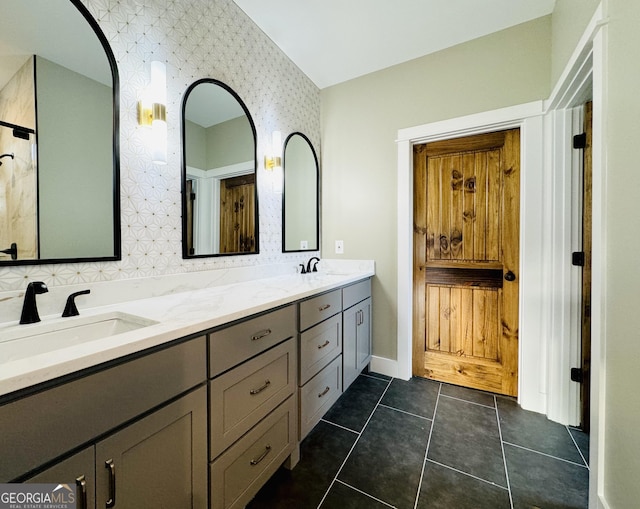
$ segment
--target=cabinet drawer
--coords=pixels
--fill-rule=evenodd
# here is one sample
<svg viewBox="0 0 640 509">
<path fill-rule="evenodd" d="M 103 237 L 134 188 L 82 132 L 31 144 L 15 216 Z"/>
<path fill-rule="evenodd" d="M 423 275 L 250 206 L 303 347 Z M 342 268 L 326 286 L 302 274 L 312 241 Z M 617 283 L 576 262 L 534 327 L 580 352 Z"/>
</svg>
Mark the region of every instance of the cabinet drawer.
<svg viewBox="0 0 640 509">
<path fill-rule="evenodd" d="M 296 342 L 292 339 L 210 381 L 210 460 L 215 458 L 294 392 L 296 385 L 295 367 L 296 351 Z"/>
<path fill-rule="evenodd" d="M 299 304 L 300 310 L 300 330 L 303 331 L 316 324 L 342 311 L 342 297 L 341 290 L 338 289 L 304 301 Z"/>
<path fill-rule="evenodd" d="M 300 375 L 299 381 L 300 385 L 304 384 L 332 360 L 342 352 L 342 316 L 339 314 L 307 330 L 300 335 L 300 361 L 299 365 Z"/>
<path fill-rule="evenodd" d="M 366 280 L 353 284 L 342 289 L 343 307 L 345 310 L 371 296 L 371 279 L 366 279 Z"/>
<path fill-rule="evenodd" d="M 293 395 L 269 415 L 214 462 L 210 465 L 211 499 L 211 509 L 244 508 L 262 486 L 292 452 L 296 442 L 296 419 Z"/>
<path fill-rule="evenodd" d="M 301 441 L 317 423 L 331 406 L 338 399 L 342 392 L 342 356 L 339 356 L 313 378 L 303 387 L 299 390 L 300 402 L 300 439 Z"/>
<path fill-rule="evenodd" d="M 295 305 L 287 307 L 253 318 L 233 326 L 209 334 L 210 348 L 210 377 L 215 376 L 291 337 L 296 335 L 296 326 Z"/>
</svg>

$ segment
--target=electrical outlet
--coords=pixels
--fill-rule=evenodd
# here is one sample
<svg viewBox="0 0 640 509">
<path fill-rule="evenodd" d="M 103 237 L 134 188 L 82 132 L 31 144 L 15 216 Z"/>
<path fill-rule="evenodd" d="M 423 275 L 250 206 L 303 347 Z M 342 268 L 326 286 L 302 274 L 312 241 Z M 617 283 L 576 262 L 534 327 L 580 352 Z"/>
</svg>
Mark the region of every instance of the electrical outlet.
<svg viewBox="0 0 640 509">
<path fill-rule="evenodd" d="M 338 254 L 343 254 L 344 252 L 344 242 L 341 240 L 336 240 L 335 243 L 335 253 Z"/>
<path fill-rule="evenodd" d="M 308 241 L 306 240 L 301 240 L 300 243 L 300 248 L 301 250 L 305 250 L 308 249 Z"/>
</svg>

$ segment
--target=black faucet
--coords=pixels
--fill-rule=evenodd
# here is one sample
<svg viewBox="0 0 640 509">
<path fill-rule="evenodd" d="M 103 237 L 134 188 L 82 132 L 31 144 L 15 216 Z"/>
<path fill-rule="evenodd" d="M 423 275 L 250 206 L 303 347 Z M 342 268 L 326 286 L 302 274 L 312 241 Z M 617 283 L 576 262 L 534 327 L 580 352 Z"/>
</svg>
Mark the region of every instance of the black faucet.
<svg viewBox="0 0 640 509">
<path fill-rule="evenodd" d="M 306 272 L 308 273 L 313 272 L 317 272 L 317 265 L 320 260 L 318 257 L 312 257 L 308 262 L 306 268 Z M 313 269 L 311 265 L 313 260 L 316 260 L 316 262 L 313 266 Z"/>
<path fill-rule="evenodd" d="M 48 288 L 44 282 L 35 281 L 28 284 L 24 299 L 22 312 L 19 324 L 28 324 L 35 323 L 40 321 L 36 303 L 36 295 L 48 292 Z"/>
<path fill-rule="evenodd" d="M 62 318 L 63 317 L 79 316 L 79 312 L 75 303 L 75 297 L 80 295 L 89 294 L 90 290 L 89 289 L 81 291 L 70 294 L 66 302 L 66 305 L 62 314 Z"/>
</svg>

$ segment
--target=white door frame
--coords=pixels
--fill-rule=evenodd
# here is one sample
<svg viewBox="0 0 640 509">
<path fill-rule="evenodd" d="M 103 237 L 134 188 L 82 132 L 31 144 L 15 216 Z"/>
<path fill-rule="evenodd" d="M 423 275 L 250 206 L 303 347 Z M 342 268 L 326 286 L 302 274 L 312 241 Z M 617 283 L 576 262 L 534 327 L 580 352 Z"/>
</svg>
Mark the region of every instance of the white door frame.
<svg viewBox="0 0 640 509">
<path fill-rule="evenodd" d="M 398 133 L 398 341 L 397 376 L 406 379 L 412 376 L 413 244 L 413 145 L 428 142 L 514 128 L 521 128 L 521 178 L 520 185 L 521 205 L 520 228 L 520 272 L 519 327 L 520 334 L 519 363 L 519 401 L 523 407 L 544 413 L 544 394 L 545 382 L 544 371 L 546 351 L 539 338 L 545 336 L 543 327 L 546 321 L 542 304 L 545 289 L 544 280 L 540 277 L 544 271 L 542 253 L 544 229 L 549 208 L 543 205 L 544 168 L 543 101 L 539 101 L 526 104 L 401 130 Z"/>
<path fill-rule="evenodd" d="M 394 372 L 386 373 L 406 380 L 412 376 L 413 176 L 413 144 L 515 127 L 521 127 L 520 307 L 519 402 L 524 408 L 543 413 L 558 421 L 568 423 L 577 419 L 577 387 L 569 382 L 569 371 L 575 361 L 575 345 L 564 336 L 576 319 L 576 308 L 571 289 L 578 290 L 568 260 L 570 256 L 572 232 L 572 161 L 570 144 L 573 124 L 570 110 L 583 98 L 586 88 L 591 88 L 593 104 L 593 171 L 592 332 L 590 472 L 589 508 L 595 509 L 605 508 L 604 493 L 604 423 L 605 381 L 604 364 L 606 265 L 606 125 L 603 114 L 606 110 L 607 20 L 604 8 L 600 3 L 549 99 L 543 103 L 537 102 L 399 130 L 398 135 L 398 294 L 397 359 Z M 559 248 L 553 243 L 560 239 L 562 244 Z"/>
</svg>

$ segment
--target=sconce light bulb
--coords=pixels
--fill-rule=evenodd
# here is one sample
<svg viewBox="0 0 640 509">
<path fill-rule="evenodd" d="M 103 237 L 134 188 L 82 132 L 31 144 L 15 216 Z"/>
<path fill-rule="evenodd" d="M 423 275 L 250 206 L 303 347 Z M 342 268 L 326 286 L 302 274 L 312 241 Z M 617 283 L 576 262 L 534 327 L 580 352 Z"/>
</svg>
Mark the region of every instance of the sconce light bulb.
<svg viewBox="0 0 640 509">
<path fill-rule="evenodd" d="M 152 149 L 152 159 L 153 163 L 163 165 L 167 163 L 167 125 L 165 121 L 161 120 L 153 120 L 151 127 Z"/>
</svg>

